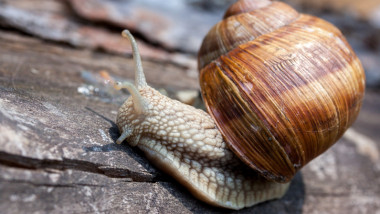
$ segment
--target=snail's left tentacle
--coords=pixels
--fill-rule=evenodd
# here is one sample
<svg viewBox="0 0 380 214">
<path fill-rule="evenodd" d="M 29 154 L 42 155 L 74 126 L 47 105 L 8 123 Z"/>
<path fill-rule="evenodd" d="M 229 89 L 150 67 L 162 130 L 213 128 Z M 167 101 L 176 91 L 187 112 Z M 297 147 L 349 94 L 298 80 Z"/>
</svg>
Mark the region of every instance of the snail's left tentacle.
<svg viewBox="0 0 380 214">
<path fill-rule="evenodd" d="M 137 45 L 137 44 L 134 38 L 131 33 L 127 30 L 123 30 L 122 35 L 124 37 L 128 38 L 131 44 L 133 53 L 133 57 L 135 65 L 135 86 L 138 88 L 136 89 L 141 89 L 147 86 L 147 85 L 141 61 L 141 59 Z"/>
</svg>

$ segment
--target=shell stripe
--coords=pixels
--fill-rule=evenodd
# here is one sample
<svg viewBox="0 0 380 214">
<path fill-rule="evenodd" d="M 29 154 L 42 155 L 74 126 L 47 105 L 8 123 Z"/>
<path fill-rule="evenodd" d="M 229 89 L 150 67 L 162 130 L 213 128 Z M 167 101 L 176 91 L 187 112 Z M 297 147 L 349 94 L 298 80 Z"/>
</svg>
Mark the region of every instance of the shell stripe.
<svg viewBox="0 0 380 214">
<path fill-rule="evenodd" d="M 355 119 L 360 107 L 362 97 L 356 95 L 355 91 L 364 91 L 363 82 L 359 81 L 363 76 L 360 63 L 338 30 L 326 22 L 313 16 L 302 15 L 298 20 L 287 26 L 242 45 L 216 60 L 203 70 L 214 70 L 214 74 L 201 71 L 201 77 L 205 82 L 214 83 L 200 86 L 204 89 L 204 96 L 208 106 L 214 117 L 219 121 L 218 125 L 234 151 L 242 155 L 245 162 L 265 174 L 264 168 L 278 176 L 279 181 L 288 180 L 296 170 L 327 149 L 338 139 Z M 216 113 L 218 108 L 225 108 L 232 102 L 236 107 L 230 108 L 228 112 L 223 115 Z M 214 85 L 219 87 L 216 89 L 208 89 Z M 211 90 L 218 90 L 217 94 L 212 94 Z M 291 44 L 296 44 L 297 48 L 292 48 Z M 313 105 L 314 101 L 320 104 L 317 106 Z M 259 145 L 258 141 L 267 142 Z M 275 165 L 268 163 L 282 163 Z M 260 131 L 256 127 L 262 127 Z M 285 179 L 279 175 L 285 175 Z M 341 41 L 336 44 L 335 40 Z"/>
</svg>

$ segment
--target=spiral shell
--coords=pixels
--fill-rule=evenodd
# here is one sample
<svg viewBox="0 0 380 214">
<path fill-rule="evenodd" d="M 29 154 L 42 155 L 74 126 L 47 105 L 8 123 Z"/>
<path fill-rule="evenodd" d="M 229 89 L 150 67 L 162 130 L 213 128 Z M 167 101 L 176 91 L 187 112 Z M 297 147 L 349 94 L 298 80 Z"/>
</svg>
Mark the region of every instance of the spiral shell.
<svg viewBox="0 0 380 214">
<path fill-rule="evenodd" d="M 284 3 L 265 0 L 242 0 L 231 6 L 223 20 L 216 24 L 206 36 L 200 49 L 198 59 L 200 74 L 200 83 L 204 100 L 209 112 L 214 119 L 229 146 L 240 159 L 269 179 L 281 182 L 288 182 L 300 168 L 332 146 L 355 120 L 359 112 L 364 93 L 365 83 L 364 71 L 359 60 L 339 30 L 328 22 L 316 17 L 299 13 Z"/>
</svg>

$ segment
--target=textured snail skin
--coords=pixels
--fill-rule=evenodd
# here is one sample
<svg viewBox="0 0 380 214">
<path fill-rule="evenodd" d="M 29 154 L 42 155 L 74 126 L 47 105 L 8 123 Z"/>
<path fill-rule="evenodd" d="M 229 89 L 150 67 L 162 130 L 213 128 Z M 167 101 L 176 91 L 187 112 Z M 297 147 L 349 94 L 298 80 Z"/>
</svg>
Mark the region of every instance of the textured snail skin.
<svg viewBox="0 0 380 214">
<path fill-rule="evenodd" d="M 268 181 L 246 166 L 229 150 L 215 124 L 209 115 L 203 111 L 171 99 L 161 94 L 148 86 L 138 91 L 145 101 L 147 110 L 141 115 L 136 114 L 131 97 L 120 108 L 117 118 L 117 124 L 122 133 L 127 129 L 133 131 L 126 141 L 131 144 L 135 145 L 144 152 L 146 156 L 153 164 L 173 177 L 190 190 L 192 194 L 201 200 L 213 205 L 233 209 L 239 209 L 256 204 L 260 202 L 281 197 L 286 191 L 289 184 L 282 184 Z"/>
<path fill-rule="evenodd" d="M 200 83 L 203 98 L 210 114 L 216 123 L 230 149 L 244 162 L 270 180 L 281 182 L 288 182 L 300 168 L 332 146 L 355 120 L 359 112 L 364 94 L 365 82 L 364 72 L 359 60 L 339 30 L 331 24 L 319 18 L 299 13 L 284 3 L 265 0 L 244 0 L 238 2 L 228 10 L 224 19 L 213 27 L 203 41 L 199 54 Z M 249 11 L 247 5 L 258 5 Z"/>
<path fill-rule="evenodd" d="M 190 190 L 193 195 L 203 201 L 215 206 L 233 209 L 239 209 L 251 206 L 261 202 L 282 197 L 288 188 L 289 184 L 276 183 L 265 179 L 238 159 L 228 148 L 210 115 L 203 111 L 164 96 L 146 84 L 136 44 L 130 33 L 125 30 L 122 35 L 131 39 L 136 65 L 135 84 L 128 83 L 116 84 L 116 88 L 127 88 L 132 96 L 126 100 L 119 110 L 116 123 L 122 135 L 116 142 L 120 144 L 125 140 L 132 146 L 136 146 L 144 152 L 146 156 L 153 164 L 173 177 Z"/>
</svg>

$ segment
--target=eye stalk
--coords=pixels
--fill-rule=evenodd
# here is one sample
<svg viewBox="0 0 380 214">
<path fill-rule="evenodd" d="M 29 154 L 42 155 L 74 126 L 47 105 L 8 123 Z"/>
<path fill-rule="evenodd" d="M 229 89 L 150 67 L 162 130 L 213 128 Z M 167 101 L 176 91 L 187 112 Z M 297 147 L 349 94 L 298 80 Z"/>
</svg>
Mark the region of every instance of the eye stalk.
<svg viewBox="0 0 380 214">
<path fill-rule="evenodd" d="M 131 43 L 133 55 L 133 59 L 135 64 L 135 86 L 138 88 L 136 89 L 141 89 L 147 86 L 147 85 L 141 61 L 141 59 L 136 41 L 135 40 L 131 33 L 127 30 L 123 30 L 122 32 L 122 36 L 129 39 L 130 43 Z"/>
<path fill-rule="evenodd" d="M 139 90 L 142 89 L 147 86 L 147 85 L 144 73 L 143 74 L 143 69 L 139 52 L 136 41 L 135 40 L 131 33 L 127 30 L 123 30 L 122 32 L 122 36 L 129 39 L 130 42 L 132 47 L 133 58 L 135 66 L 135 82 L 136 83 L 132 84 L 128 82 L 122 82 L 124 83 L 118 82 L 114 84 L 114 89 L 120 90 L 123 88 L 127 89 L 133 98 L 133 100 L 134 108 L 137 114 L 140 115 L 144 113 L 146 108 L 146 103 L 144 102 L 144 98 L 140 95 Z"/>
</svg>

